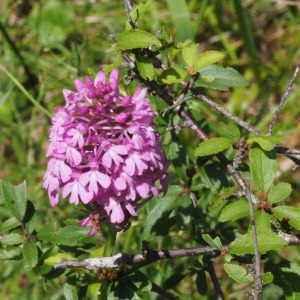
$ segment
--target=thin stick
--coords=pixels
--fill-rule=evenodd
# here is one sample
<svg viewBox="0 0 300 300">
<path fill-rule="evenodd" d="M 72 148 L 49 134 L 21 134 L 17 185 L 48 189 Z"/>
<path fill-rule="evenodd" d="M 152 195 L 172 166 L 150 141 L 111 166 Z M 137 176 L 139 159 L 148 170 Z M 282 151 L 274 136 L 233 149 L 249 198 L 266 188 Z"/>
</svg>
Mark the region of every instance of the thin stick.
<svg viewBox="0 0 300 300">
<path fill-rule="evenodd" d="M 283 95 L 277 108 L 274 115 L 269 127 L 268 133 L 267 134 L 268 136 L 272 134 L 274 127 L 278 117 L 279 113 L 281 110 L 286 101 L 291 89 L 294 82 L 297 76 L 299 69 L 300 68 L 296 67 L 295 71 L 291 80 L 286 90 Z"/>
<path fill-rule="evenodd" d="M 254 245 L 255 263 L 255 275 L 253 293 L 254 300 L 261 300 L 262 288 L 261 270 L 260 263 L 260 255 L 258 247 L 258 243 L 256 229 L 254 215 L 254 210 L 251 193 L 249 187 L 247 187 L 246 196 L 246 197 L 248 201 L 250 212 L 250 218 L 252 233 L 252 238 Z"/>
<path fill-rule="evenodd" d="M 212 247 L 208 246 L 198 246 L 200 247 L 185 248 L 181 249 L 169 250 L 164 250 L 158 251 L 148 250 L 149 255 L 146 256 L 146 257 L 141 254 L 135 254 L 119 253 L 113 256 L 109 257 L 104 257 L 90 258 L 82 260 L 62 260 L 61 262 L 54 265 L 54 269 L 79 268 L 83 268 L 89 270 L 97 270 L 102 267 L 108 267 L 112 268 L 119 267 L 123 265 L 132 265 L 146 263 L 152 263 L 157 261 L 161 259 L 170 259 L 184 257 L 204 255 L 210 255 L 216 256 L 220 254 L 220 251 Z M 300 245 L 300 236 L 287 234 L 280 231 L 277 233 L 286 241 L 287 245 Z M 226 252 L 228 249 L 228 245 L 223 245 L 222 249 Z"/>
<path fill-rule="evenodd" d="M 232 114 L 222 107 L 216 103 L 208 97 L 204 95 L 198 93 L 198 91 L 192 87 L 191 92 L 194 93 L 194 97 L 195 97 L 210 105 L 210 106 L 214 108 L 218 111 L 223 115 L 230 119 L 242 127 L 246 129 L 250 132 L 256 135 L 262 135 L 262 133 L 258 130 L 246 122 L 236 116 Z"/>
<path fill-rule="evenodd" d="M 218 296 L 217 300 L 224 300 L 225 298 L 219 283 L 218 279 L 216 275 L 215 269 L 212 261 L 211 261 L 209 262 L 208 263 L 206 269 L 209 273 L 212 280 L 213 284 Z"/>
<path fill-rule="evenodd" d="M 55 264 L 54 267 L 55 269 L 78 268 L 78 267 L 83 268 L 90 270 L 96 270 L 102 267 L 106 267 L 113 268 L 118 267 L 124 265 L 129 265 L 154 262 L 158 260 L 170 258 L 176 258 L 193 256 L 206 255 L 219 255 L 220 251 L 212 247 L 208 246 L 200 246 L 202 247 L 185 248 L 170 250 L 162 250 L 158 251 L 148 250 L 148 253 L 146 257 L 142 254 L 138 254 L 132 255 L 124 253 L 120 253 L 110 257 L 106 257 L 92 258 L 81 260 L 62 260 L 62 262 Z"/>
<path fill-rule="evenodd" d="M 134 23 L 131 17 L 130 13 L 132 9 L 132 8 L 130 0 L 124 0 L 125 9 L 126 11 L 127 19 L 132 28 L 135 29 L 137 28 L 136 24 Z"/>
</svg>

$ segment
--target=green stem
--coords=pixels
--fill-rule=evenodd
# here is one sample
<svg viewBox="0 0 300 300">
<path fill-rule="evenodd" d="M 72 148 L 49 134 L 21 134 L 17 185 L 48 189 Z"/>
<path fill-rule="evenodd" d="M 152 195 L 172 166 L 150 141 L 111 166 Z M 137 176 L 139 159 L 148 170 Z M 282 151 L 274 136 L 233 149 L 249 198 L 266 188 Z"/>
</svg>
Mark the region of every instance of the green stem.
<svg viewBox="0 0 300 300">
<path fill-rule="evenodd" d="M 24 87 L 4 66 L 0 64 L 0 70 L 2 70 L 9 78 L 20 90 L 33 104 L 43 112 L 46 113 L 44 114 L 50 118 L 52 117 L 51 113 L 47 110 L 35 99 L 33 97 Z"/>
<path fill-rule="evenodd" d="M 109 226 L 106 238 L 103 254 L 104 257 L 108 257 L 113 255 L 116 239 L 116 234 L 117 234 L 116 230 Z M 108 296 L 107 293 L 109 283 L 107 281 L 103 281 L 100 288 L 100 293 L 98 299 L 99 300 L 106 300 Z"/>
</svg>

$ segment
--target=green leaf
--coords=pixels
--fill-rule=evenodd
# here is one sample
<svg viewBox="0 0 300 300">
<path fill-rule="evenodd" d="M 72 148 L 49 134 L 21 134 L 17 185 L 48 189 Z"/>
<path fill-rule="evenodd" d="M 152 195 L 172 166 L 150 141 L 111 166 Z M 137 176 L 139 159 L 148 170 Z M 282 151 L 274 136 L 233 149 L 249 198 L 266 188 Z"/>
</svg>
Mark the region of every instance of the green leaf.
<svg viewBox="0 0 300 300">
<path fill-rule="evenodd" d="M 76 300 L 78 299 L 76 287 L 68 284 L 69 283 L 65 283 L 64 288 L 64 295 L 66 300 Z"/>
<path fill-rule="evenodd" d="M 262 274 L 262 279 L 263 285 L 264 285 L 268 284 L 272 282 L 274 278 L 273 274 L 271 272 L 267 272 Z"/>
<path fill-rule="evenodd" d="M 0 227 L 0 234 L 1 234 L 10 230 L 18 226 L 20 226 L 20 221 L 14 217 L 11 218 L 2 223 Z"/>
<path fill-rule="evenodd" d="M 142 291 L 147 293 L 151 291 L 152 287 L 152 284 L 148 277 L 143 273 L 139 271 L 136 271 L 132 276 L 128 277 L 132 282 L 138 290 L 142 290 Z"/>
<path fill-rule="evenodd" d="M 194 44 L 194 43 L 189 46 L 190 47 L 183 48 L 182 53 L 183 58 L 185 62 L 188 66 L 193 66 L 195 62 L 198 55 L 198 44 Z"/>
<path fill-rule="evenodd" d="M 10 183 L 6 181 L 1 181 L 1 187 L 2 191 L 1 195 L 3 196 L 4 200 L 5 203 L 12 214 L 15 217 L 20 221 L 22 220 L 25 214 L 26 209 L 27 197 L 27 191 L 26 184 L 25 180 L 21 185 L 15 186 Z"/>
<path fill-rule="evenodd" d="M 206 82 L 210 83 L 214 81 L 215 78 L 213 76 L 209 75 L 205 76 L 200 76 L 202 77 L 200 78 Z"/>
<path fill-rule="evenodd" d="M 114 62 L 111 64 L 110 64 L 103 66 L 103 69 L 106 74 L 110 74 L 110 73 L 114 68 L 118 68 L 122 60 L 122 56 L 120 54 L 116 54 L 116 58 Z"/>
<path fill-rule="evenodd" d="M 251 274 L 247 274 L 247 271 L 243 267 L 238 265 L 225 263 L 224 266 L 224 268 L 228 275 L 234 280 L 239 283 L 246 284 L 251 284 L 253 281 L 254 280 L 252 275 Z"/>
<path fill-rule="evenodd" d="M 268 199 L 271 204 L 274 204 L 279 202 L 283 200 L 289 196 L 292 192 L 292 189 L 290 184 L 288 183 L 282 182 L 272 187 L 268 195 Z"/>
<path fill-rule="evenodd" d="M 272 150 L 274 149 L 274 145 L 280 142 L 281 140 L 281 138 L 279 137 L 261 136 L 257 137 L 254 137 L 247 139 L 246 143 L 249 144 L 257 143 L 263 150 L 268 151 Z"/>
<path fill-rule="evenodd" d="M 96 283 L 92 283 L 88 286 L 88 290 L 91 294 L 96 296 L 99 295 L 99 290 L 101 286 L 101 283 L 97 282 Z"/>
<path fill-rule="evenodd" d="M 196 287 L 200 295 L 206 295 L 207 293 L 207 281 L 205 272 L 202 270 L 201 270 L 197 272 L 196 283 Z"/>
<path fill-rule="evenodd" d="M 273 208 L 273 210 L 272 210 L 274 214 L 280 221 L 284 218 L 286 218 L 291 226 L 298 230 L 300 230 L 300 208 L 287 206 L 280 206 Z"/>
<path fill-rule="evenodd" d="M 55 264 L 60 263 L 63 259 L 66 260 L 73 260 L 77 259 L 72 256 L 65 253 L 59 253 L 55 255 L 47 258 L 44 261 L 45 264 L 50 266 L 54 266 Z"/>
<path fill-rule="evenodd" d="M 139 19 L 143 16 L 150 5 L 152 1 L 150 0 L 149 0 L 145 3 L 140 3 L 137 5 L 135 5 L 130 13 L 133 23 L 135 23 L 139 21 Z"/>
<path fill-rule="evenodd" d="M 199 145 L 195 150 L 195 155 L 198 156 L 206 156 L 215 154 L 220 152 L 228 148 L 233 144 L 234 144 L 234 140 L 228 138 L 220 137 L 215 137 L 217 138 L 212 138 L 201 143 Z"/>
<path fill-rule="evenodd" d="M 167 193 L 162 199 L 158 199 L 156 205 L 147 213 L 147 217 L 146 218 L 143 222 L 144 226 L 143 239 L 145 240 L 149 240 L 151 234 L 151 230 L 157 221 L 161 218 L 164 213 L 166 214 L 167 213 L 169 208 L 173 207 L 174 203 L 179 200 L 178 199 L 177 200 L 178 196 L 182 191 L 182 187 L 173 185 L 174 186 L 170 186 Z"/>
<path fill-rule="evenodd" d="M 243 199 L 239 199 L 241 200 L 236 200 L 225 207 L 222 211 L 219 217 L 219 221 L 221 222 L 234 221 L 249 215 L 250 214 L 249 205 L 247 201 Z"/>
<path fill-rule="evenodd" d="M 219 134 L 222 136 L 233 140 L 236 141 L 239 139 L 240 139 L 240 131 L 238 127 L 233 124 L 222 125 L 218 130 Z"/>
<path fill-rule="evenodd" d="M 71 246 L 79 243 L 81 240 L 86 238 L 88 233 L 90 229 L 87 227 L 80 227 L 76 225 L 66 226 L 57 230 L 56 231 L 55 224 L 45 224 L 38 232 L 38 238 L 46 242 L 51 242 L 56 243 L 62 245 L 66 245 Z"/>
<path fill-rule="evenodd" d="M 162 72 L 158 79 L 159 81 L 165 84 L 179 83 L 180 82 L 186 78 L 187 74 L 183 69 L 177 68 L 170 68 Z"/>
<path fill-rule="evenodd" d="M 212 239 L 212 237 L 208 234 L 202 234 L 202 238 L 211 246 L 219 250 L 222 248 L 222 244 L 220 239 L 219 238 L 219 237 L 214 238 L 216 239 Z"/>
<path fill-rule="evenodd" d="M 9 250 L 1 249 L 0 250 L 0 261 L 3 260 L 18 259 L 20 255 L 22 250 L 18 247 L 14 247 L 14 248 Z"/>
<path fill-rule="evenodd" d="M 208 66 L 199 71 L 201 75 L 200 77 L 196 82 L 196 86 L 200 87 L 211 88 L 219 90 L 227 90 L 231 87 L 240 88 L 247 87 L 248 83 L 237 71 L 232 68 L 225 68 L 219 65 L 215 64 Z M 214 77 L 214 81 L 210 83 L 202 79 L 201 76 L 212 76 Z"/>
<path fill-rule="evenodd" d="M 161 43 L 156 37 L 145 31 L 139 30 L 130 29 L 130 30 L 125 31 L 119 35 L 117 44 L 117 48 L 120 50 L 125 50 L 141 48 L 147 48 L 151 45 L 156 45 L 154 46 L 161 47 Z"/>
<path fill-rule="evenodd" d="M 251 148 L 249 155 L 251 163 L 250 164 L 250 171 L 256 188 L 262 192 L 267 192 L 270 187 L 275 177 L 276 172 L 277 158 L 276 154 L 274 150 L 269 151 L 265 151 L 258 146 L 259 145 L 254 144 Z"/>
<path fill-rule="evenodd" d="M 23 254 L 24 258 L 29 266 L 32 268 L 36 266 L 38 259 L 38 251 L 36 245 L 33 241 L 28 242 L 30 243 L 25 243 L 23 247 Z"/>
<path fill-rule="evenodd" d="M 141 76 L 145 79 L 150 79 L 148 80 L 152 81 L 155 75 L 155 69 L 150 59 L 142 57 L 140 57 L 136 59 L 137 67 L 139 71 Z"/>
<path fill-rule="evenodd" d="M 4 245 L 13 245 L 22 244 L 24 239 L 23 240 L 23 236 L 18 234 L 9 234 L 0 238 L 0 243 L 2 243 Z"/>
<path fill-rule="evenodd" d="M 119 281 L 119 282 L 112 286 L 111 292 L 110 293 L 107 298 L 107 300 L 117 300 L 121 299 L 128 300 L 139 300 L 141 299 L 136 293 L 133 289 L 132 284 L 131 286 L 129 285 L 125 282 Z"/>
<path fill-rule="evenodd" d="M 271 222 L 269 214 L 262 211 L 257 211 L 255 214 L 255 220 L 258 245 L 259 253 L 264 254 L 269 251 L 274 250 L 278 250 L 285 246 L 286 244 L 285 240 L 279 236 L 271 230 Z M 252 229 L 250 225 L 247 233 L 241 236 L 236 238 L 229 246 L 229 250 L 230 254 L 242 255 L 249 254 L 254 254 L 254 246 L 252 238 Z"/>
<path fill-rule="evenodd" d="M 208 66 L 217 62 L 223 58 L 224 58 L 225 55 L 222 53 L 218 51 L 207 51 L 205 52 L 200 54 L 197 58 L 195 62 L 194 67 L 195 69 L 200 70 Z M 209 74 L 207 75 L 211 75 L 213 74 Z"/>
<path fill-rule="evenodd" d="M 86 238 L 88 233 L 91 229 L 88 227 L 80 227 L 76 225 L 74 226 L 66 226 L 60 229 L 56 238 L 55 237 L 55 241 L 57 244 L 66 245 L 73 245 L 77 244 L 80 240 Z"/>
</svg>

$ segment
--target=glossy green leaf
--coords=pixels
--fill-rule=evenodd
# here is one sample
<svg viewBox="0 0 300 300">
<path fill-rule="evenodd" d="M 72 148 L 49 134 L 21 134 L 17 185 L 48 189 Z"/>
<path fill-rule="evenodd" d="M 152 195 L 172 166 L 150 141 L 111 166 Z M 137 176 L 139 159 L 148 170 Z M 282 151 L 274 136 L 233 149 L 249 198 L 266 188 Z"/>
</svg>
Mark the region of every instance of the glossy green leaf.
<svg viewBox="0 0 300 300">
<path fill-rule="evenodd" d="M 279 202 L 283 200 L 289 196 L 292 192 L 292 188 L 290 184 L 285 182 L 282 182 L 272 187 L 268 195 L 268 199 L 271 204 L 274 204 Z"/>
<path fill-rule="evenodd" d="M 228 125 L 224 125 L 219 128 L 218 131 L 221 136 L 231 139 L 235 141 L 239 139 L 241 134 L 239 129 L 236 125 L 232 124 L 226 124 Z"/>
<path fill-rule="evenodd" d="M 8 219 L 1 224 L 0 229 L 0 234 L 1 234 L 14 228 L 18 226 L 20 226 L 20 221 L 14 217 L 13 217 L 9 219 Z"/>
<path fill-rule="evenodd" d="M 298 230 L 300 230 L 300 208 L 288 206 L 278 206 L 272 209 L 274 214 L 280 221 L 284 218 L 286 218 L 291 226 Z"/>
<path fill-rule="evenodd" d="M 208 66 L 217 62 L 226 56 L 222 53 L 218 51 L 207 51 L 205 52 L 200 54 L 197 58 L 194 64 L 194 67 L 196 70 L 200 70 L 200 74 L 202 69 Z"/>
<path fill-rule="evenodd" d="M 244 217 L 249 216 L 250 213 L 249 206 L 248 202 L 244 199 L 239 199 L 241 200 L 236 200 L 233 202 L 227 205 L 222 211 L 219 217 L 219 221 L 221 222 L 234 221 Z"/>
<path fill-rule="evenodd" d="M 253 180 L 254 185 L 255 184 L 256 188 L 262 192 L 266 192 L 272 184 L 276 174 L 277 157 L 274 150 L 269 151 L 265 151 L 258 146 L 259 145 L 254 144 L 251 148 L 249 155 L 251 163 L 250 164 L 250 170 Z"/>
<path fill-rule="evenodd" d="M 222 248 L 222 244 L 220 239 L 221 238 L 217 237 L 213 239 L 209 234 L 202 234 L 202 238 L 211 246 L 219 250 Z"/>
<path fill-rule="evenodd" d="M 6 181 L 1 181 L 1 184 L 0 189 L 2 190 L 1 194 L 6 205 L 11 212 L 13 216 L 17 218 L 20 222 L 22 220 L 25 214 L 27 201 L 27 191 L 26 184 L 25 180 L 21 185 L 15 186 L 10 183 Z"/>
<path fill-rule="evenodd" d="M 162 47 L 161 43 L 156 37 L 145 31 L 139 30 L 130 29 L 121 33 L 118 37 L 117 48 L 120 50 L 125 50 L 141 48 L 147 48 L 152 45 L 154 45 L 158 47 Z"/>
<path fill-rule="evenodd" d="M 182 56 L 185 62 L 188 66 L 193 66 L 195 62 L 198 55 L 198 44 L 194 44 L 194 43 L 187 47 L 182 49 Z"/>
<path fill-rule="evenodd" d="M 246 269 L 241 266 L 235 264 L 231 264 L 225 263 L 224 266 L 224 268 L 228 275 L 234 280 L 239 283 L 246 284 L 251 284 L 253 281 L 254 280 L 252 275 L 247 273 Z"/>
<path fill-rule="evenodd" d="M 255 214 L 255 220 L 258 245 L 259 253 L 264 254 L 269 251 L 274 250 L 278 250 L 285 246 L 286 244 L 285 240 L 272 231 L 271 226 L 271 220 L 269 214 L 262 211 L 257 211 Z M 229 250 L 230 254 L 242 255 L 249 254 L 254 254 L 254 244 L 252 238 L 252 229 L 250 225 L 247 233 L 240 236 L 235 239 L 229 246 Z"/>
<path fill-rule="evenodd" d="M 34 241 L 30 241 L 30 242 L 24 244 L 23 249 L 23 256 L 29 266 L 32 268 L 36 266 L 38 259 L 38 252 L 36 244 L 35 245 Z"/>
<path fill-rule="evenodd" d="M 186 78 L 187 74 L 183 69 L 177 68 L 170 68 L 167 70 L 163 71 L 159 77 L 159 81 L 165 84 L 179 83 L 180 82 Z"/>
<path fill-rule="evenodd" d="M 2 243 L 4 245 L 13 245 L 22 244 L 24 240 L 23 236 L 18 234 L 10 234 L 0 237 L 0 243 Z"/>
<path fill-rule="evenodd" d="M 227 90 L 231 87 L 240 88 L 247 87 L 248 83 L 235 69 L 231 68 L 225 68 L 217 64 L 213 64 L 204 68 L 199 71 L 201 76 L 196 82 L 196 86 L 208 88 L 212 88 L 218 90 Z M 208 82 L 202 79 L 202 76 L 213 76 L 214 78 L 213 82 Z"/>
<path fill-rule="evenodd" d="M 215 137 L 217 138 L 212 138 L 201 143 L 199 145 L 195 150 L 195 155 L 198 156 L 206 156 L 215 154 L 220 152 L 228 148 L 234 144 L 234 140 L 228 138 L 220 137 Z"/>
<path fill-rule="evenodd" d="M 141 58 L 137 58 L 136 61 L 137 67 L 139 71 L 141 76 L 145 79 L 153 80 L 153 79 L 155 75 L 155 69 L 150 59 L 145 58 L 143 57 L 139 57 Z"/>
</svg>

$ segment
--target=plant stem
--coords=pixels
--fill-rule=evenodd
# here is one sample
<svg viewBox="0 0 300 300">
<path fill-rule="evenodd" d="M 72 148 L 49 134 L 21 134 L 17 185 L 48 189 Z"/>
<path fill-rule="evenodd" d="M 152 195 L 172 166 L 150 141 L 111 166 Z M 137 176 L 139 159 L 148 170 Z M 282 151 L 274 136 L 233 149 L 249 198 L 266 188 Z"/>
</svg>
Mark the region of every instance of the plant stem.
<svg viewBox="0 0 300 300">
<path fill-rule="evenodd" d="M 260 255 L 258 247 L 258 243 L 256 230 L 254 214 L 254 208 L 252 200 L 251 192 L 249 187 L 247 187 L 246 196 L 246 197 L 248 201 L 250 212 L 250 218 L 252 233 L 252 239 L 254 244 L 255 264 L 254 262 L 255 267 L 255 271 L 254 286 L 252 293 L 253 297 L 253 300 L 260 300 L 262 295 L 262 285 L 261 270 L 260 263 L 261 263 L 260 259 Z"/>
<path fill-rule="evenodd" d="M 25 88 L 4 66 L 0 64 L 0 70 L 2 70 L 9 78 L 20 90 L 35 106 L 41 110 L 44 114 L 50 118 L 52 117 L 51 113 L 46 109 L 35 99 L 33 97 Z"/>
<path fill-rule="evenodd" d="M 110 226 L 108 226 L 108 231 L 104 248 L 103 255 L 105 257 L 109 257 L 113 255 L 116 240 L 116 236 L 117 232 Z M 109 283 L 107 281 L 103 281 L 101 284 L 99 297 L 97 298 L 100 300 L 106 300 L 108 296 L 107 294 L 108 288 Z"/>
</svg>

